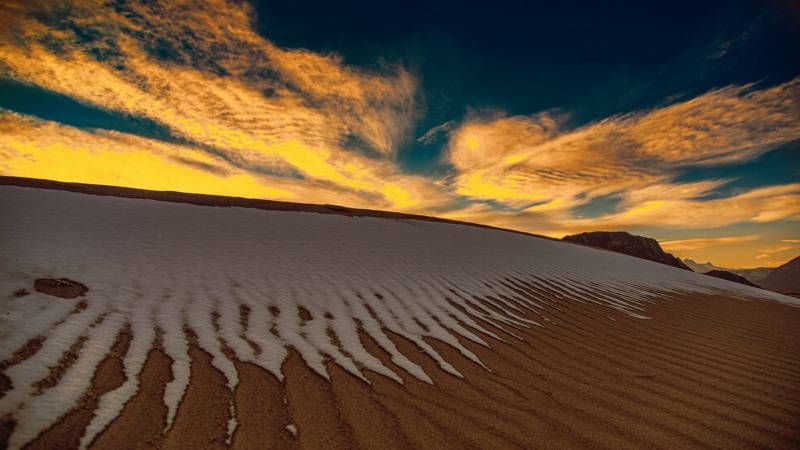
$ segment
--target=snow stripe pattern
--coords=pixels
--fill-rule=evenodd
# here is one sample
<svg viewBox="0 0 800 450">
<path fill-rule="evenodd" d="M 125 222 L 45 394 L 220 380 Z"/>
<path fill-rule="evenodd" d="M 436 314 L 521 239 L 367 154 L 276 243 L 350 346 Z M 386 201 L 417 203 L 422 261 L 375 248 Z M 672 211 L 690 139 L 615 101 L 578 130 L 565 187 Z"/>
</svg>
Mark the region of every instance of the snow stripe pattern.
<svg viewBox="0 0 800 450">
<path fill-rule="evenodd" d="M 85 448 L 117 415 L 138 390 L 138 379 L 150 350 L 157 341 L 172 361 L 173 378 L 166 387 L 164 398 L 170 427 L 188 385 L 192 369 L 188 353 L 191 340 L 211 355 L 213 366 L 223 373 L 231 390 L 239 383 L 233 359 L 254 363 L 283 380 L 281 368 L 290 347 L 296 349 L 309 367 L 327 379 L 326 361 L 332 361 L 368 384 L 361 370 L 371 370 L 402 384 L 402 378 L 364 349 L 358 332 L 366 333 L 377 342 L 406 373 L 431 384 L 430 376 L 397 349 L 387 332 L 404 337 L 436 361 L 443 372 L 463 376 L 425 340 L 436 339 L 456 348 L 463 356 L 483 366 L 479 358 L 459 342 L 462 338 L 488 347 L 497 336 L 480 325 L 485 322 L 513 334 L 514 327 L 553 326 L 543 315 L 540 321 L 527 320 L 544 310 L 529 286 L 562 293 L 565 299 L 597 303 L 645 319 L 647 304 L 665 292 L 723 292 L 735 296 L 797 302 L 788 297 L 614 253 L 497 230 L 435 222 L 199 206 L 0 186 L 0 362 L 12 386 L 0 399 L 0 417 L 11 416 L 17 423 L 9 447 L 21 448 L 71 409 L 85 392 L 98 365 L 108 355 L 119 333 L 129 328 L 132 338 L 124 359 L 125 383 L 101 396 L 98 409 L 81 442 Z M 46 277 L 66 277 L 89 286 L 87 296 L 68 301 L 37 293 L 17 298 L 13 293 Z M 41 389 L 41 383 L 69 350 L 77 348 L 77 356 L 52 386 Z M 18 361 L 21 348 L 36 338 L 42 343 L 38 351 Z M 228 432 L 236 429 L 234 404 Z"/>
</svg>

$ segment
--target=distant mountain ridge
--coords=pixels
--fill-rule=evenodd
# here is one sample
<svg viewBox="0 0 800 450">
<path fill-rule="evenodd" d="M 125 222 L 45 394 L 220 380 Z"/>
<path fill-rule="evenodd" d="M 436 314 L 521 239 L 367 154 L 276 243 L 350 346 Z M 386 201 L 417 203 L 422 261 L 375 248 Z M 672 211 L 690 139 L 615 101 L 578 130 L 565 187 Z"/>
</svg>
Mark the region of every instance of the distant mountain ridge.
<svg viewBox="0 0 800 450">
<path fill-rule="evenodd" d="M 699 263 L 691 259 L 685 258 L 682 261 L 695 272 L 706 273 L 710 271 L 724 271 L 732 273 L 742 277 L 754 284 L 761 286 L 763 281 L 775 268 L 764 267 L 744 269 L 738 269 L 716 266 L 710 262 L 704 263 Z"/>
<path fill-rule="evenodd" d="M 598 231 L 594 232 L 587 232 L 563 237 L 562 240 L 604 249 L 628 255 L 691 271 L 693 270 L 672 254 L 664 252 L 661 247 L 655 239 L 635 235 L 622 231 Z"/>
<path fill-rule="evenodd" d="M 796 296 L 800 296 L 800 255 L 781 266 L 773 270 L 762 282 L 762 286 L 770 290 L 777 292 Z"/>
<path fill-rule="evenodd" d="M 751 282 L 746 278 L 726 270 L 712 270 L 704 273 L 706 275 L 750 286 L 752 287 L 761 288 L 761 287 Z"/>
</svg>

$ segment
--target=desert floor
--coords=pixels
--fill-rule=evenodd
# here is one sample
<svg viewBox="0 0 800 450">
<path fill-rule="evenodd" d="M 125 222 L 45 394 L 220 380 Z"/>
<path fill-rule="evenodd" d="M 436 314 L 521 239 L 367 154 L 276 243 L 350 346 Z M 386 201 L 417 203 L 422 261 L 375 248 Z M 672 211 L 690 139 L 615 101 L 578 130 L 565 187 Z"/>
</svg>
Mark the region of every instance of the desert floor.
<svg viewBox="0 0 800 450">
<path fill-rule="evenodd" d="M 402 373 L 373 341 L 362 335 L 364 346 L 403 376 L 405 386 L 366 370 L 371 387 L 330 362 L 331 383 L 309 369 L 296 352 L 284 364 L 285 383 L 252 364 L 236 363 L 242 379 L 234 394 L 239 425 L 230 444 L 234 448 L 418 448 L 653 447 L 796 448 L 800 443 L 800 308 L 769 302 L 735 300 L 713 296 L 672 297 L 649 307 L 650 320 L 636 319 L 595 305 L 559 299 L 557 292 L 549 292 L 552 322 L 543 327 L 513 330 L 524 342 L 493 328 L 506 342 L 492 341 L 490 349 L 461 340 L 489 366 L 491 372 L 469 361 L 445 344 L 429 341 L 466 376 L 463 380 L 437 369 L 436 363 L 402 338 L 394 336 L 393 341 L 434 379 L 433 386 Z M 166 412 L 161 400 L 165 384 L 171 379 L 169 359 L 157 348 L 151 351 L 142 374 L 140 390 L 120 415 L 93 443 L 92 448 L 224 448 L 230 395 L 223 375 L 211 366 L 209 355 L 193 345 L 191 382 L 171 431 L 162 436 Z M 32 443 L 29 448 L 69 448 L 77 445 L 100 394 L 121 384 L 124 379 L 120 357 L 125 353 L 129 338 L 123 333 L 118 337 L 114 353 L 102 363 L 93 380 L 91 390 L 74 410 Z M 544 287 L 528 286 L 542 297 Z M 286 428 L 292 423 L 296 428 L 296 436 Z"/>
</svg>

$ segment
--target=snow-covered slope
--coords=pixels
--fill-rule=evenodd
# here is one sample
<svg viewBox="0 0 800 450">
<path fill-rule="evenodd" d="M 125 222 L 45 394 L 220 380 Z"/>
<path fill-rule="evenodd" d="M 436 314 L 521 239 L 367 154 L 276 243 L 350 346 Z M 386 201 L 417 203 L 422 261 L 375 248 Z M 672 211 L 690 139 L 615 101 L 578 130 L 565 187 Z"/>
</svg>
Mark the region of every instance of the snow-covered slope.
<svg viewBox="0 0 800 450">
<path fill-rule="evenodd" d="M 10 361 L 15 353 L 37 335 L 45 338 L 38 352 L 4 371 L 13 386 L 0 400 L 0 416 L 12 416 L 17 423 L 9 444 L 13 449 L 29 442 L 71 408 L 88 387 L 97 366 L 109 352 L 119 331 L 130 326 L 132 341 L 124 360 L 126 382 L 104 395 L 82 441 L 85 446 L 112 421 L 138 389 L 137 377 L 156 338 L 172 361 L 173 379 L 165 389 L 169 428 L 190 379 L 187 328 L 196 335 L 198 345 L 213 357 L 212 364 L 224 374 L 231 390 L 238 384 L 238 375 L 230 357 L 254 363 L 283 379 L 281 368 L 290 346 L 298 351 L 308 366 L 327 378 L 325 362 L 328 358 L 367 383 L 362 370 L 376 371 L 402 384 L 402 378 L 364 348 L 358 336 L 359 330 L 371 336 L 407 374 L 431 383 L 430 375 L 397 349 L 385 330 L 404 337 L 438 362 L 440 369 L 457 376 L 462 375 L 423 338 L 435 338 L 456 349 L 467 358 L 482 364 L 476 355 L 458 342 L 462 338 L 488 347 L 497 336 L 479 323 L 483 321 L 513 334 L 515 327 L 552 326 L 541 307 L 551 299 L 517 295 L 518 282 L 560 292 L 574 300 L 597 303 L 645 320 L 648 305 L 670 292 L 725 293 L 730 296 L 800 304 L 797 299 L 611 252 L 496 230 L 435 222 L 197 206 L 145 200 L 95 196 L 0 185 L 0 361 Z M 90 290 L 83 299 L 63 300 L 38 293 L 18 298 L 11 294 L 43 277 L 64 277 L 84 283 Z M 35 388 L 69 348 L 78 348 L 78 357 L 53 387 L 43 390 Z M 86 301 L 84 310 L 74 307 L 81 300 Z"/>
</svg>

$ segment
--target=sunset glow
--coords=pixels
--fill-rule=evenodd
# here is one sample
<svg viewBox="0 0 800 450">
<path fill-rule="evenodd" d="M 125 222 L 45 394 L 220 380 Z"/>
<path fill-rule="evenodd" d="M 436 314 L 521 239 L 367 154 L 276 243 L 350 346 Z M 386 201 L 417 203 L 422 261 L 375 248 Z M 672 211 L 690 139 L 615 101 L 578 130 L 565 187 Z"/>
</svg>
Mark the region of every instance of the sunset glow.
<svg viewBox="0 0 800 450">
<path fill-rule="evenodd" d="M 762 74 L 710 78 L 683 85 L 664 86 L 651 98 L 596 112 L 571 100 L 558 104 L 519 106 L 465 95 L 446 113 L 436 112 L 454 101 L 424 61 L 413 62 L 377 45 L 366 62 L 353 56 L 346 45 L 334 50 L 288 45 L 273 38 L 267 25 L 272 10 L 241 2 L 197 1 L 130 2 L 115 8 L 103 1 L 36 2 L 10 0 L 0 10 L 0 175 L 314 203 L 328 203 L 448 217 L 559 237 L 586 230 L 627 230 L 654 237 L 675 254 L 730 267 L 777 265 L 800 254 L 800 71 L 796 62 L 786 62 L 780 75 Z M 709 43 L 675 51 L 710 73 L 722 66 L 732 74 L 738 61 L 728 54 L 745 45 L 729 36 L 706 36 Z M 773 22 L 739 30 L 736 39 L 757 41 Z M 530 92 L 552 89 L 536 81 L 502 88 Z M 652 70 L 666 72 L 687 62 L 677 60 Z M 769 10 L 759 20 L 779 21 L 780 12 Z M 633 84 L 623 86 L 616 95 L 637 95 Z M 453 71 L 467 78 L 468 66 Z M 797 31 L 785 40 L 797 42 Z"/>
</svg>

